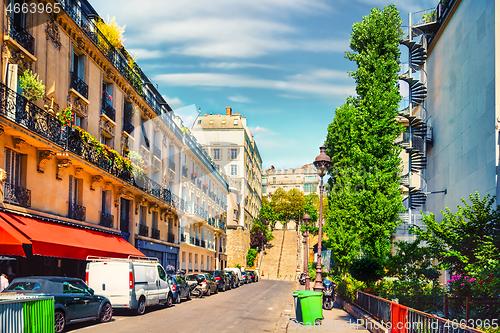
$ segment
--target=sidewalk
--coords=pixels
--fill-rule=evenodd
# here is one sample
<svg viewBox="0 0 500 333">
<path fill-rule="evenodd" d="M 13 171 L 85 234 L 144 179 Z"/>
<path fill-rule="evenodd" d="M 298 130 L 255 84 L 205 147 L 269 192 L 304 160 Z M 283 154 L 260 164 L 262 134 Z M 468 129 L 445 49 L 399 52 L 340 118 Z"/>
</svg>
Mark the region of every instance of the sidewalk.
<svg viewBox="0 0 500 333">
<path fill-rule="evenodd" d="M 296 321 L 295 310 L 293 304 L 293 296 L 290 294 L 290 301 L 287 302 L 285 306 L 277 328 L 277 332 L 306 332 L 312 330 L 317 330 L 323 332 L 345 332 L 368 333 L 369 331 L 361 325 L 357 324 L 356 319 L 351 316 L 336 304 L 332 310 L 323 310 L 323 316 L 324 318 L 321 325 L 304 325 L 300 324 Z M 297 282 L 295 290 L 304 289 Z"/>
</svg>

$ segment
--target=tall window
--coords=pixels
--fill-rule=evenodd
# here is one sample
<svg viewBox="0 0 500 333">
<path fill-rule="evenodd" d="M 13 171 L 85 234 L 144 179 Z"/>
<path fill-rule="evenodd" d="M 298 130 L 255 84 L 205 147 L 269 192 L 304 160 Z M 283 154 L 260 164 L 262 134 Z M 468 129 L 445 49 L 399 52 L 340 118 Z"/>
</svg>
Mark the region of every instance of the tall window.
<svg viewBox="0 0 500 333">
<path fill-rule="evenodd" d="M 231 175 L 235 176 L 236 174 L 237 176 L 237 165 L 231 165 Z"/>
<path fill-rule="evenodd" d="M 101 213 L 110 214 L 111 208 L 111 193 L 112 192 L 103 190 L 102 193 L 102 198 Z"/>
<path fill-rule="evenodd" d="M 6 147 L 5 170 L 7 174 L 7 178 L 5 182 L 15 186 L 21 186 L 23 171 L 24 173 L 24 169 L 22 161 L 22 155 Z"/>
<path fill-rule="evenodd" d="M 213 152 L 213 159 L 215 160 L 219 160 L 220 158 L 220 149 L 214 149 Z"/>
<path fill-rule="evenodd" d="M 231 149 L 231 159 L 233 160 L 237 159 L 237 154 L 238 156 L 237 152 L 237 149 Z"/>
<path fill-rule="evenodd" d="M 124 198 L 121 198 L 120 213 L 120 230 L 123 232 L 129 233 L 130 212 L 130 201 Z"/>
</svg>

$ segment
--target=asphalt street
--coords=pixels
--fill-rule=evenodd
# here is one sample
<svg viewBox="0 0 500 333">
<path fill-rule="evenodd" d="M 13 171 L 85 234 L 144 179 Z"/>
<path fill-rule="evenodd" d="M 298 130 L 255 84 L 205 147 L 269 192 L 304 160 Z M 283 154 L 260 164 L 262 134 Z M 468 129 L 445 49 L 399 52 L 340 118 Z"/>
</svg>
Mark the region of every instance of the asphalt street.
<svg viewBox="0 0 500 333">
<path fill-rule="evenodd" d="M 294 288 L 294 283 L 290 282 L 267 280 L 259 280 L 259 282 L 245 285 L 241 287 L 207 297 L 193 299 L 189 301 L 183 300 L 181 304 L 177 304 L 168 309 L 163 306 L 150 307 L 145 315 L 139 316 L 127 311 L 114 311 L 112 321 L 108 323 L 85 322 L 66 326 L 66 332 L 112 333 L 125 332 L 201 332 L 205 333 L 216 332 L 273 332 L 276 328 L 285 304 L 289 300 Z"/>
</svg>

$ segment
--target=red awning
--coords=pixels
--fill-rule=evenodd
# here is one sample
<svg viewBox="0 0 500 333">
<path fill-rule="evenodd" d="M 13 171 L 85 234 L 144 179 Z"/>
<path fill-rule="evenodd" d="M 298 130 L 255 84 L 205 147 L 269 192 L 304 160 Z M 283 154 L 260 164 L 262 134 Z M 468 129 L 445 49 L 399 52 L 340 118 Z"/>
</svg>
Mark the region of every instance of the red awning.
<svg viewBox="0 0 500 333">
<path fill-rule="evenodd" d="M 0 212 L 0 217 L 28 237 L 31 241 L 33 254 L 36 255 L 78 259 L 85 260 L 89 255 L 96 256 L 123 258 L 129 257 L 129 255 L 144 256 L 144 254 L 138 250 L 120 236 L 93 230 L 84 229 L 46 221 L 35 218 L 22 216 L 5 212 Z"/>
<path fill-rule="evenodd" d="M 20 233 L 8 223 L 1 219 L 0 220 L 0 255 L 16 255 L 26 257 L 25 253 L 22 247 L 22 244 L 31 244 L 30 240 Z"/>
</svg>

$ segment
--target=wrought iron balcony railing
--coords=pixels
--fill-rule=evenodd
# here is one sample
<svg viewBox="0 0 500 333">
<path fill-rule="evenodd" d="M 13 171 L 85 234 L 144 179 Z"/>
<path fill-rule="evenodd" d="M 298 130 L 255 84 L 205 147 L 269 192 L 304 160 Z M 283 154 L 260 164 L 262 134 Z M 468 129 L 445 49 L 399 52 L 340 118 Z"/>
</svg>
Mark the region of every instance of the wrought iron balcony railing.
<svg viewBox="0 0 500 333">
<path fill-rule="evenodd" d="M 15 40 L 16 42 L 33 55 L 35 55 L 35 38 L 21 26 L 15 23 L 13 19 L 10 16 L 9 25 L 9 36 Z"/>
<path fill-rule="evenodd" d="M 62 127 L 62 124 L 54 114 L 49 113 L 30 102 L 23 96 L 18 94 L 0 82 L 0 114 L 6 117 L 19 125 L 23 126 L 50 141 L 60 146 L 65 146 L 67 135 L 67 130 Z"/>
<path fill-rule="evenodd" d="M 206 220 L 208 217 L 208 212 L 201 207 L 196 204 L 194 204 L 194 214 Z"/>
<path fill-rule="evenodd" d="M 121 219 L 120 222 L 120 230 L 125 233 L 129 233 L 130 231 L 129 226 L 130 222 L 129 220 Z"/>
<path fill-rule="evenodd" d="M 113 108 L 112 103 L 109 99 L 108 101 L 109 95 L 106 93 L 104 93 L 102 97 L 102 100 L 101 113 L 104 114 L 114 122 L 115 120 L 116 122 L 116 110 Z"/>
<path fill-rule="evenodd" d="M 69 218 L 81 221 L 85 221 L 86 217 L 86 207 L 78 205 L 74 203 L 70 202 L 68 206 L 68 216 Z"/>
<path fill-rule="evenodd" d="M 131 171 L 124 167 L 122 163 L 116 160 L 114 156 L 109 156 L 104 153 L 102 149 L 98 149 L 93 143 L 82 137 L 78 130 L 72 128 L 69 133 L 67 149 L 71 152 L 81 157 L 91 163 L 99 167 L 105 171 L 131 184 L 134 184 L 134 177 Z"/>
<path fill-rule="evenodd" d="M 154 144 L 153 145 L 153 155 L 159 159 L 161 160 L 161 154 L 162 156 L 161 149 L 159 147 Z"/>
<path fill-rule="evenodd" d="M 31 190 L 27 189 L 5 182 L 4 183 L 4 202 L 16 205 L 27 208 L 31 207 Z"/>
<path fill-rule="evenodd" d="M 171 243 L 175 243 L 175 235 L 172 233 L 168 233 L 168 236 L 167 241 Z"/>
<path fill-rule="evenodd" d="M 75 90 L 85 98 L 88 99 L 88 86 L 84 81 L 83 79 L 78 76 L 76 72 L 70 72 L 71 75 L 70 88 L 73 88 Z"/>
<path fill-rule="evenodd" d="M 155 228 L 152 228 L 152 233 L 151 238 L 156 239 L 160 239 L 160 230 Z"/>
<path fill-rule="evenodd" d="M 114 216 L 110 214 L 104 212 L 100 212 L 100 225 L 103 226 L 110 228 L 113 228 L 114 222 Z"/>
<path fill-rule="evenodd" d="M 142 236 L 148 237 L 149 235 L 149 227 L 141 223 L 139 225 L 139 235 Z"/>
<path fill-rule="evenodd" d="M 134 129 L 134 125 L 133 125 L 131 120 L 125 120 L 123 124 L 123 131 L 127 132 L 130 136 Z"/>
</svg>

